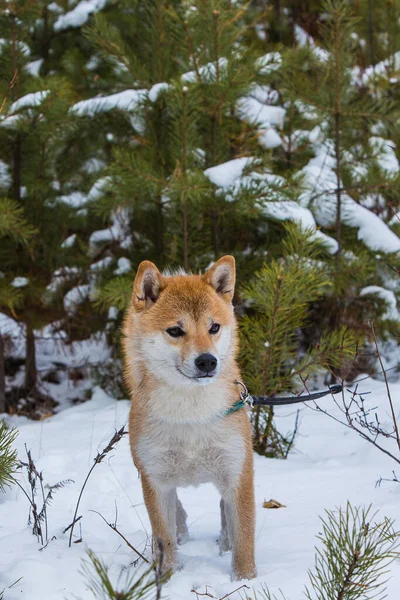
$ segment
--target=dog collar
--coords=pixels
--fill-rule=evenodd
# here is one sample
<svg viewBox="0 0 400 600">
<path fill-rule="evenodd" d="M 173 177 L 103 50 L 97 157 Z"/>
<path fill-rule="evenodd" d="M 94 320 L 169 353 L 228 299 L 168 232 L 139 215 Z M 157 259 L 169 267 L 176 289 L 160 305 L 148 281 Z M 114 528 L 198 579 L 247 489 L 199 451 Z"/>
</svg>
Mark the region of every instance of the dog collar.
<svg viewBox="0 0 400 600">
<path fill-rule="evenodd" d="M 244 383 L 235 380 L 235 385 L 241 385 L 243 389 L 240 393 L 240 400 L 236 401 L 232 406 L 225 411 L 224 416 L 227 416 L 240 410 L 246 406 L 250 406 L 252 408 L 255 406 L 273 406 L 286 405 L 315 400 L 321 398 L 330 394 L 334 395 L 342 392 L 344 390 L 340 384 L 330 386 L 328 390 L 324 390 L 319 392 L 310 393 L 306 395 L 296 396 L 279 397 L 277 398 L 265 396 L 254 396 L 250 395 Z"/>
</svg>

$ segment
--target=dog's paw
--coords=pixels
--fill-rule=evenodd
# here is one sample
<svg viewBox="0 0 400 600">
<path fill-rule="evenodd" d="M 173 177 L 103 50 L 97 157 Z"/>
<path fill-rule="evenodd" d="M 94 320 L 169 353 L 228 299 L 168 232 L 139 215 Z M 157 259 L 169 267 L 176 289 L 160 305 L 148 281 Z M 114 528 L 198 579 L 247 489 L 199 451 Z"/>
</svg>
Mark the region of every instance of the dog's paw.
<svg viewBox="0 0 400 600">
<path fill-rule="evenodd" d="M 185 529 L 185 530 L 177 532 L 177 543 L 178 545 L 182 545 L 189 541 L 190 538 L 188 529 Z"/>
<path fill-rule="evenodd" d="M 223 532 L 221 532 L 221 533 L 218 540 L 217 540 L 219 547 L 220 554 L 222 554 L 231 550 L 232 550 L 232 546 L 229 541 L 228 535 L 227 535 Z"/>
</svg>

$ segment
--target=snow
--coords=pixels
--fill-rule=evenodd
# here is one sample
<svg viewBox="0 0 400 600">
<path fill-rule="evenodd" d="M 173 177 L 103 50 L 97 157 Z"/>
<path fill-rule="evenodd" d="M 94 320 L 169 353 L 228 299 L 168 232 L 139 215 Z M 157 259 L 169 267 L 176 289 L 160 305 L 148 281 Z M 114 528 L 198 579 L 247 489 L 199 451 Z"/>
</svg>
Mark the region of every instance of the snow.
<svg viewBox="0 0 400 600">
<path fill-rule="evenodd" d="M 8 187 L 11 183 L 12 179 L 11 180 L 10 169 L 7 163 L 6 163 L 2 160 L 0 160 L 0 186 L 4 187 Z"/>
<path fill-rule="evenodd" d="M 90 14 L 100 11 L 105 7 L 107 0 L 83 0 L 76 5 L 73 9 L 65 14 L 58 17 L 54 24 L 54 31 L 62 31 L 66 29 L 80 27 L 88 21 Z"/>
<path fill-rule="evenodd" d="M 323 243 L 331 254 L 335 254 L 338 249 L 338 244 L 336 240 L 316 229 L 316 225 L 315 220 L 310 210 L 301 206 L 296 201 L 282 201 L 278 202 L 266 202 L 263 206 L 263 210 L 266 215 L 274 219 L 281 221 L 289 220 L 297 224 L 302 231 L 313 230 L 312 239 L 317 239 Z"/>
<path fill-rule="evenodd" d="M 38 77 L 39 76 L 39 72 L 43 63 L 44 59 L 41 58 L 34 61 L 29 62 L 25 64 L 24 68 L 30 75 L 34 77 Z"/>
<path fill-rule="evenodd" d="M 131 271 L 132 267 L 131 261 L 127 258 L 126 257 L 122 257 L 118 259 L 118 266 L 116 270 L 114 270 L 114 274 L 119 276 L 127 273 Z"/>
<path fill-rule="evenodd" d="M 52 280 L 48 285 L 46 289 L 50 294 L 56 292 L 60 285 L 64 284 L 72 278 L 76 277 L 79 272 L 78 267 L 70 267 L 64 266 L 64 267 L 56 270 L 53 274 Z"/>
<path fill-rule="evenodd" d="M 73 483 L 56 492 L 48 513 L 50 542 L 42 552 L 27 522 L 28 504 L 21 490 L 15 486 L 2 495 L 0 506 L 1 537 L 0 542 L 0 569 L 7 599 L 54 600 L 76 597 L 86 600 L 93 598 L 81 573 L 82 562 L 89 547 L 110 567 L 110 576 L 115 583 L 123 570 L 133 576 L 135 556 L 114 532 L 93 511 L 98 511 L 110 522 L 114 522 L 116 506 L 118 510 L 118 527 L 134 546 L 149 556 L 148 538 L 151 530 L 138 477 L 131 458 L 127 435 L 100 465 L 96 466 L 83 494 L 79 512 L 82 518 L 75 528 L 74 540 L 84 540 L 68 549 L 68 533 L 62 531 L 71 522 L 79 491 L 97 452 L 105 446 L 115 431 L 128 421 L 129 402 L 112 400 L 100 388 L 96 388 L 90 401 L 62 411 L 49 419 L 32 422 L 23 417 L 7 417 L 8 421 L 20 429 L 16 444 L 21 460 L 25 457 L 24 443 L 29 448 L 45 483 L 51 485 L 63 479 L 72 479 Z M 277 594 L 279 589 L 291 600 L 301 600 L 308 570 L 313 567 L 315 544 L 324 510 L 344 506 L 348 500 L 355 505 L 372 505 L 374 510 L 380 509 L 379 517 L 399 518 L 400 485 L 389 481 L 374 485 L 380 476 L 390 478 L 394 464 L 388 457 L 353 433 L 321 414 L 302 405 L 300 412 L 300 425 L 294 448 L 286 461 L 255 456 L 255 488 L 257 515 L 256 548 L 257 578 L 247 583 L 255 591 L 267 583 L 271 592 Z M 182 566 L 165 585 L 163 597 L 186 600 L 193 596 L 192 589 L 205 593 L 207 584 L 209 592 L 220 598 L 240 585 L 230 580 L 230 552 L 220 556 L 216 542 L 219 530 L 219 496 L 213 486 L 207 485 L 178 491 L 187 514 L 191 539 L 178 550 Z M 359 391 L 372 391 L 364 400 L 368 406 L 380 405 L 384 414 L 387 406 L 384 384 L 370 379 L 359 385 Z M 277 428 L 285 432 L 293 427 L 295 412 L 290 406 L 276 409 Z M 400 563 L 396 561 L 392 564 L 388 587 L 388 600 L 397 600 L 400 583 Z M 287 507 L 268 511 L 262 507 L 263 501 L 273 498 Z M 391 386 L 396 412 L 400 413 L 400 383 Z M 329 397 L 320 402 L 337 414 Z M 28 490 L 27 476 L 21 472 L 20 483 Z M 237 592 L 231 596 L 232 600 L 240 600 Z"/>
<path fill-rule="evenodd" d="M 309 47 L 315 57 L 316 57 L 323 62 L 329 61 L 330 54 L 324 49 L 317 46 L 316 45 L 314 40 L 303 28 L 296 24 L 294 28 L 295 37 L 297 42 L 300 47 Z"/>
<path fill-rule="evenodd" d="M 80 208 L 86 204 L 87 198 L 85 194 L 79 191 L 74 191 L 69 194 L 63 195 L 57 197 L 57 201 L 68 205 L 73 208 Z"/>
<path fill-rule="evenodd" d="M 11 129 L 16 128 L 17 128 L 20 123 L 21 123 L 22 119 L 20 114 L 16 114 L 18 115 L 12 115 L 5 117 L 0 120 L 0 126 L 3 127 Z"/>
<path fill-rule="evenodd" d="M 148 96 L 151 102 L 156 102 L 159 96 L 163 91 L 167 91 L 170 87 L 168 83 L 163 82 L 159 82 L 152 86 L 148 93 Z"/>
<path fill-rule="evenodd" d="M 257 59 L 256 64 L 257 68 L 260 69 L 260 74 L 265 75 L 277 70 L 281 67 L 282 63 L 282 55 L 278 52 L 271 52 L 262 56 Z"/>
<path fill-rule="evenodd" d="M 62 242 L 61 247 L 64 248 L 69 248 L 73 246 L 76 240 L 76 234 L 73 234 L 69 236 Z"/>
<path fill-rule="evenodd" d="M 72 106 L 70 110 L 79 116 L 93 116 L 96 114 L 109 111 L 115 109 L 130 111 L 134 111 L 141 102 L 147 97 L 147 90 L 139 90 L 129 89 L 124 91 L 107 96 L 99 96 L 81 101 Z"/>
<path fill-rule="evenodd" d="M 76 312 L 78 306 L 88 298 L 90 289 L 90 286 L 86 284 L 74 287 L 65 294 L 63 303 L 64 307 L 67 312 L 72 313 Z"/>
<path fill-rule="evenodd" d="M 91 264 L 90 269 L 92 271 L 100 271 L 110 266 L 110 265 L 113 261 L 112 257 L 108 256 L 107 256 L 102 259 L 96 262 Z"/>
<path fill-rule="evenodd" d="M 216 61 L 210 62 L 198 68 L 200 78 L 203 83 L 212 82 L 216 80 L 217 71 L 216 66 Z M 196 82 L 198 77 L 195 70 L 185 73 L 181 77 L 181 81 L 188 83 L 192 83 Z M 222 57 L 218 60 L 219 73 L 223 73 L 227 66 L 228 62 L 226 58 Z"/>
<path fill-rule="evenodd" d="M 107 176 L 97 180 L 93 185 L 89 191 L 87 197 L 87 201 L 90 202 L 95 201 L 102 197 L 104 194 L 105 189 L 110 182 L 112 177 Z"/>
<path fill-rule="evenodd" d="M 45 90 L 26 94 L 13 103 L 9 109 L 9 113 L 14 113 L 23 108 L 30 107 L 35 107 L 39 106 L 46 98 L 50 92 L 49 90 Z"/>
<path fill-rule="evenodd" d="M 275 125 L 279 127 L 283 127 L 284 118 L 286 113 L 285 109 L 279 106 L 267 105 L 260 102 L 255 98 L 250 97 L 246 97 L 239 100 L 238 105 L 239 112 L 243 118 L 245 118 L 249 121 L 258 123 L 262 126 L 267 126 Z"/>
<path fill-rule="evenodd" d="M 379 165 L 382 169 L 390 174 L 397 175 L 400 169 L 398 160 L 394 151 L 395 145 L 391 140 L 386 140 L 380 137 L 376 136 L 372 136 L 369 141 L 371 145 L 377 154 L 377 160 Z"/>
<path fill-rule="evenodd" d="M 389 71 L 393 71 L 395 74 L 400 68 L 400 50 L 391 56 L 379 62 L 374 66 L 371 65 L 362 70 L 358 67 L 353 68 L 353 81 L 357 83 L 358 82 L 362 85 L 368 85 L 375 77 L 388 75 Z"/>
<path fill-rule="evenodd" d="M 312 208 L 316 222 L 324 227 L 334 226 L 336 218 L 336 201 L 335 192 L 337 185 L 336 175 L 334 171 L 335 163 L 332 153 L 332 144 L 328 142 L 316 147 L 317 156 L 310 160 L 302 170 L 305 189 L 300 198 L 300 205 Z M 357 203 L 346 193 L 342 193 L 342 222 L 347 225 L 358 229 L 357 237 L 367 245 L 371 250 L 392 253 L 400 251 L 400 238 L 374 213 Z"/>
<path fill-rule="evenodd" d="M 384 320 L 385 319 L 396 321 L 400 321 L 400 315 L 399 311 L 397 307 L 397 301 L 395 293 L 391 290 L 388 290 L 380 286 L 373 285 L 363 288 L 360 292 L 360 296 L 363 296 L 371 294 L 375 294 L 386 303 L 387 309 L 383 316 Z"/>
<path fill-rule="evenodd" d="M 11 284 L 13 287 L 17 288 L 26 287 L 24 286 L 28 285 L 29 281 L 26 277 L 18 276 L 19 277 L 15 277 Z"/>
<path fill-rule="evenodd" d="M 282 140 L 272 126 L 283 127 L 283 123 L 286 111 L 281 106 L 268 105 L 261 102 L 256 98 L 251 96 L 240 98 L 237 104 L 238 112 L 240 117 L 250 123 L 259 127 L 260 135 L 260 143 L 266 148 L 274 148 L 282 144 Z"/>
<path fill-rule="evenodd" d="M 15 320 L 0 312 L 0 335 L 19 335 L 20 332 L 18 324 Z"/>
<path fill-rule="evenodd" d="M 120 210 L 122 211 L 115 211 L 111 216 L 112 226 L 102 230 L 98 230 L 92 233 L 89 239 L 90 252 L 95 251 L 97 244 L 106 243 L 114 240 L 121 242 L 126 241 L 128 235 L 127 231 L 129 230 L 129 215 L 128 211 Z M 123 247 L 122 242 L 121 246 Z"/>
<path fill-rule="evenodd" d="M 85 173 L 91 174 L 96 173 L 102 170 L 106 165 L 106 164 L 103 160 L 93 157 L 84 162 L 82 169 Z"/>
<path fill-rule="evenodd" d="M 253 157 L 240 157 L 242 158 L 237 158 L 207 169 L 203 172 L 211 182 L 220 187 L 225 188 L 232 186 L 237 179 L 242 176 L 244 170 L 256 163 L 256 159 Z"/>
</svg>

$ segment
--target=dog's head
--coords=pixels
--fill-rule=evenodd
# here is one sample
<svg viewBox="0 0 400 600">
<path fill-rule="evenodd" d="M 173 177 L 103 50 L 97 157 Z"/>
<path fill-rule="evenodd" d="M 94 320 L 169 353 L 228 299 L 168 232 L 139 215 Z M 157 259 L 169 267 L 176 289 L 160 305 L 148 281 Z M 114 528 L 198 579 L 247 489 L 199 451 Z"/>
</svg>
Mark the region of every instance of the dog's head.
<svg viewBox="0 0 400 600">
<path fill-rule="evenodd" d="M 189 275 L 183 274 L 163 276 L 153 263 L 146 261 L 140 263 L 134 283 L 132 302 L 141 357 L 150 372 L 174 386 L 193 385 L 206 385 L 216 380 L 235 355 L 236 349 L 236 321 L 233 313 L 232 300 L 235 282 L 235 261 L 231 255 L 220 258 L 204 275 Z"/>
</svg>

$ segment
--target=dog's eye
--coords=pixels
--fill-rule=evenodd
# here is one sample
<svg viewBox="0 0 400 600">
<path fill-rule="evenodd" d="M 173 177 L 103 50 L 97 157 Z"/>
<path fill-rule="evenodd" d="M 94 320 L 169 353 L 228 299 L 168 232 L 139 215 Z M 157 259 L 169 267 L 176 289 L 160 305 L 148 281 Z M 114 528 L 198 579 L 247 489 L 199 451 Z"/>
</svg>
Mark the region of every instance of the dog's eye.
<svg viewBox="0 0 400 600">
<path fill-rule="evenodd" d="M 166 331 L 171 337 L 176 338 L 184 336 L 185 333 L 181 327 L 175 326 L 177 327 L 172 327 L 167 329 Z"/>
<path fill-rule="evenodd" d="M 217 334 L 220 329 L 220 324 L 216 323 L 214 323 L 209 330 L 209 333 L 212 334 Z"/>
</svg>

